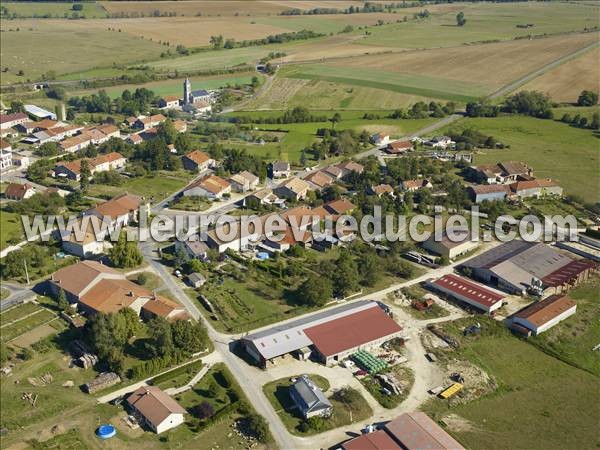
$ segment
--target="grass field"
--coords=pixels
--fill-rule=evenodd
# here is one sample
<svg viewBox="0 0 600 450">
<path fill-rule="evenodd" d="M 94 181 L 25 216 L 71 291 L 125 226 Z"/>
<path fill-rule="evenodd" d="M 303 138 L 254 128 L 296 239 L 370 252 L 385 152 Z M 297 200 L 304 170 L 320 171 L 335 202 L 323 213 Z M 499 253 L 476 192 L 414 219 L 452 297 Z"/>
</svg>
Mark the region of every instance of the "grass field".
<svg viewBox="0 0 600 450">
<path fill-rule="evenodd" d="M 161 200 L 184 187 L 191 179 L 192 175 L 185 171 L 176 172 L 176 173 L 166 171 L 144 177 L 132 178 L 124 178 L 123 183 L 119 186 L 112 186 L 95 184 L 91 184 L 88 191 L 89 195 L 93 197 L 111 198 L 121 193 L 126 192 L 136 195 L 142 196 L 153 201 Z"/>
<path fill-rule="evenodd" d="M 12 322 L 20 320 L 26 316 L 37 312 L 42 310 L 43 308 L 35 303 L 29 302 L 8 309 L 0 313 L 0 326 L 4 326 Z"/>
<path fill-rule="evenodd" d="M 569 296 L 577 302 L 577 313 L 558 325 L 538 336 L 530 338 L 529 342 L 550 354 L 568 363 L 588 371 L 600 378 L 600 366 L 597 355 L 591 349 L 600 342 L 600 306 L 599 299 L 600 279 L 596 277 L 584 284 L 570 291 Z"/>
<path fill-rule="evenodd" d="M 13 242 L 20 242 L 24 236 L 22 225 L 20 216 L 16 213 L 8 212 L 2 209 L 0 212 L 0 249 L 3 249 L 8 246 Z"/>
<path fill-rule="evenodd" d="M 75 72 L 96 67 L 110 66 L 114 63 L 134 62 L 158 58 L 164 47 L 156 43 L 134 37 L 125 33 L 111 32 L 107 30 L 109 23 L 103 21 L 103 28 L 91 28 L 86 25 L 89 21 L 41 20 L 28 19 L 2 22 L 1 28 L 3 31 L 0 46 L 2 54 L 2 68 L 8 68 L 8 72 L 2 73 L 2 83 L 24 82 L 28 79 L 35 80 L 42 74 L 51 70 L 58 74 Z M 23 71 L 24 75 L 17 76 L 19 70 Z"/>
<path fill-rule="evenodd" d="M 456 25 L 456 10 L 433 15 L 428 19 L 384 26 L 376 30 L 369 36 L 357 42 L 368 45 L 408 48 L 424 48 L 449 47 L 467 43 L 494 40 L 510 40 L 517 36 L 548 34 L 581 30 L 598 26 L 597 18 L 600 11 L 598 5 L 584 4 L 530 2 L 514 4 L 488 4 L 460 5 L 460 10 L 464 13 L 467 23 L 462 28 Z M 534 23 L 534 27 L 523 29 L 515 26 Z"/>
<path fill-rule="evenodd" d="M 312 64 L 293 68 L 284 72 L 283 76 L 311 80 L 321 80 L 350 85 L 369 87 L 412 95 L 463 102 L 470 101 L 487 93 L 488 89 L 482 85 L 443 78 L 381 70 L 375 70 L 366 66 L 359 67 L 355 65 L 345 66 L 339 66 L 327 64 Z"/>
<path fill-rule="evenodd" d="M 263 386 L 263 391 L 277 413 L 288 430 L 293 434 L 304 436 L 317 434 L 318 432 L 312 429 L 306 432 L 300 431 L 299 426 L 304 420 L 299 414 L 294 404 L 289 395 L 289 389 L 292 384 L 289 377 L 270 382 Z M 332 429 L 355 423 L 359 423 L 372 415 L 372 411 L 370 407 L 358 392 L 351 390 L 355 394 L 352 402 L 342 403 L 326 392 L 326 395 L 329 399 L 333 407 L 334 412 L 331 418 L 325 419 L 324 424 L 324 428 L 321 432 Z M 322 377 L 315 375 L 309 375 L 314 382 L 325 391 L 329 384 L 327 380 Z"/>
<path fill-rule="evenodd" d="M 310 105 L 312 109 L 330 109 L 328 108 L 355 110 L 376 109 L 391 109 L 408 106 L 419 101 L 430 102 L 431 98 L 408 94 L 370 87 L 344 84 L 318 80 L 298 79 L 281 77 L 277 77 L 267 90 L 262 91 L 249 102 L 244 104 L 243 109 L 253 110 L 268 109 L 286 109 L 298 106 Z"/>
<path fill-rule="evenodd" d="M 472 319 L 466 319 L 444 326 L 445 330 L 461 340 L 461 348 L 448 356 L 467 359 L 494 377 L 499 387 L 494 393 L 462 405 L 433 398 L 424 408 L 436 420 L 444 420 L 447 425 L 446 430 L 455 437 L 467 448 L 481 449 L 496 448 L 541 449 L 582 448 L 594 448 L 597 443 L 597 418 L 600 413 L 596 396 L 592 394 L 597 391 L 598 378 L 564 363 L 540 351 L 530 344 L 511 335 L 503 324 L 487 319 L 482 322 L 483 330 L 481 336 L 462 339 L 462 327 L 472 323 Z"/>
<path fill-rule="evenodd" d="M 596 202 L 600 199 L 598 166 L 599 162 L 598 139 L 591 130 L 578 129 L 554 120 L 545 120 L 519 116 L 491 118 L 464 119 L 449 128 L 457 129 L 471 127 L 487 135 L 491 135 L 503 143 L 510 145 L 510 149 L 484 151 L 475 155 L 475 164 L 514 160 L 523 161 L 532 167 L 536 176 L 553 178 L 559 182 L 567 194 L 574 194 L 589 202 Z"/>
<path fill-rule="evenodd" d="M 96 2 L 89 2 L 81 3 L 84 8 L 80 11 L 75 11 L 72 9 L 73 3 L 69 2 L 5 2 L 1 2 L 2 7 L 6 8 L 8 12 L 7 16 L 13 16 L 15 13 L 18 18 L 42 17 L 53 18 L 63 18 L 66 14 L 70 18 L 73 12 L 76 12 L 80 18 L 104 18 L 107 14 L 105 10 Z"/>
<path fill-rule="evenodd" d="M 298 162 L 301 156 L 302 149 L 306 148 L 317 139 L 316 133 L 319 128 L 326 128 L 330 126 L 330 122 L 311 122 L 307 123 L 283 124 L 262 124 L 258 123 L 254 126 L 260 129 L 273 131 L 277 130 L 287 132 L 280 143 L 268 143 L 263 146 L 246 144 L 226 144 L 231 147 L 244 148 L 250 153 L 264 157 L 277 158 L 281 157 L 293 162 Z M 432 123 L 436 119 L 398 120 L 385 118 L 391 112 L 384 110 L 354 111 L 347 111 L 339 110 L 342 119 L 335 127 L 340 130 L 351 129 L 359 132 L 365 129 L 373 133 L 380 131 L 389 133 L 392 137 L 399 137 L 408 135 Z M 282 115 L 283 111 L 241 111 L 230 114 L 237 116 L 262 118 Z M 332 110 L 311 110 L 312 114 L 330 117 L 339 111 Z M 375 120 L 366 120 L 362 118 L 365 112 L 371 112 L 379 115 L 384 118 Z"/>
<path fill-rule="evenodd" d="M 596 92 L 600 91 L 600 82 L 598 76 L 600 69 L 600 47 L 595 47 L 584 54 L 546 73 L 524 85 L 520 90 L 538 90 L 546 93 L 550 95 L 553 101 L 575 103 L 582 90 L 591 90 Z"/>
</svg>

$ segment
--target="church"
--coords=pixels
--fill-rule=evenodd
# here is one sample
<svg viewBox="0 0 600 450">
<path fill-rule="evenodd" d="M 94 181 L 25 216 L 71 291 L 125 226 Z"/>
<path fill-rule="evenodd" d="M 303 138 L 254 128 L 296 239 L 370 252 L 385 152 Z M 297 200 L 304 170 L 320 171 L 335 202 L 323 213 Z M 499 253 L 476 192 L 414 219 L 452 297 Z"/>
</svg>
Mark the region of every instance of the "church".
<svg viewBox="0 0 600 450">
<path fill-rule="evenodd" d="M 211 100 L 211 96 L 209 92 L 205 90 L 196 90 L 192 91 L 191 87 L 191 83 L 188 77 L 184 80 L 183 91 L 183 106 L 192 106 L 201 108 L 210 105 Z"/>
</svg>

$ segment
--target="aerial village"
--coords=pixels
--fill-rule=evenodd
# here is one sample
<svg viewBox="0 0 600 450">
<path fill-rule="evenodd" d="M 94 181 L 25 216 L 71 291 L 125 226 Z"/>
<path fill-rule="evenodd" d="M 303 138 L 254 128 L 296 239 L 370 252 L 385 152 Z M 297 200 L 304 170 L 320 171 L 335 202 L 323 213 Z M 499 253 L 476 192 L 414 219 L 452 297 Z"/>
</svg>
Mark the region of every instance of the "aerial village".
<svg viewBox="0 0 600 450">
<path fill-rule="evenodd" d="M 76 229 L 49 229 L 37 239 L 28 240 L 16 231 L 3 248 L 2 356 L 2 385 L 11 387 L 10 409 L 51 418 L 53 409 L 89 405 L 94 414 L 82 412 L 77 432 L 108 440 L 123 435 L 133 446 L 149 442 L 180 443 L 179 448 L 223 448 L 208 438 L 198 447 L 193 436 L 208 436 L 223 425 L 230 448 L 273 448 L 287 442 L 291 448 L 380 449 L 461 449 L 466 447 L 448 431 L 460 426 L 442 410 L 469 404 L 503 387 L 492 367 L 480 368 L 463 353 L 478 342 L 536 342 L 546 333 L 578 326 L 579 300 L 572 292 L 597 280 L 600 255 L 599 216 L 577 217 L 577 241 L 539 242 L 473 239 L 469 227 L 456 226 L 454 236 L 415 242 L 366 241 L 350 233 L 336 234 L 302 218 L 363 217 L 379 204 L 386 213 L 434 215 L 433 204 L 443 205 L 442 216 L 480 206 L 481 237 L 492 233 L 495 218 L 508 213 L 541 215 L 544 205 L 569 205 L 560 184 L 524 162 L 501 158 L 504 144 L 490 136 L 462 132 L 394 137 L 385 132 L 344 134 L 324 123 L 318 133 L 322 141 L 291 162 L 282 153 L 261 159 L 232 145 L 241 131 L 258 148 L 278 138 L 278 123 L 262 129 L 238 116 L 221 116 L 223 91 L 197 89 L 185 78 L 181 96 L 154 96 L 140 90 L 121 98 L 142 102 L 144 115 L 68 114 L 64 104 L 54 112 L 27 103 L 17 112 L 1 112 L 3 208 L 12 215 L 74 216 Z M 275 214 L 285 222 L 282 240 L 258 232 L 239 232 L 230 240 L 222 240 L 214 224 L 181 240 L 172 235 L 164 242 L 126 242 L 125 233 L 136 230 L 143 217 L 207 214 L 255 215 L 262 224 Z M 18 374 L 21 366 L 46 354 L 62 356 L 25 377 Z M 496 148 L 497 163 L 476 163 L 477 148 Z M 16 423 L 3 422 L 2 436 L 20 433 Z M 58 435 L 67 429 L 55 415 L 49 433 Z M 308 114 L 300 107 L 286 112 L 291 119 Z M 514 365 L 535 363 L 514 359 Z"/>
</svg>

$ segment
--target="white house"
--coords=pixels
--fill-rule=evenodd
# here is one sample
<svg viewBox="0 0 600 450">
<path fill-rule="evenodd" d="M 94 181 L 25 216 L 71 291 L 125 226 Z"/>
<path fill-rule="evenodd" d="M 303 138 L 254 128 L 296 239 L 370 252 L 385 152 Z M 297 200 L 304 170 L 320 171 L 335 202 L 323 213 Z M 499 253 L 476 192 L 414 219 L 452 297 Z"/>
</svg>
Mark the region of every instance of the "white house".
<svg viewBox="0 0 600 450">
<path fill-rule="evenodd" d="M 127 399 L 127 404 L 141 420 L 146 425 L 153 431 L 158 434 L 162 433 L 178 426 L 184 422 L 184 415 L 188 412 L 182 407 L 172 398 L 156 386 L 142 386 L 132 393 Z"/>
<path fill-rule="evenodd" d="M 231 193 L 231 184 L 226 180 L 215 175 L 209 175 L 193 183 L 184 190 L 183 196 L 198 196 L 205 197 L 212 200 L 220 199 L 226 194 Z"/>
</svg>

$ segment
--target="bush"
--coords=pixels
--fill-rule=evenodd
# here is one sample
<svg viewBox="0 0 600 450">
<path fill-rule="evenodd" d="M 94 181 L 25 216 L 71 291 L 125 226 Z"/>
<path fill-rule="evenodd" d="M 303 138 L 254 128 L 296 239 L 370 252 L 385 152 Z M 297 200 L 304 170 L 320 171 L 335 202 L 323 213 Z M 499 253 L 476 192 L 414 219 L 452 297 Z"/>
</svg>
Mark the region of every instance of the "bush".
<svg viewBox="0 0 600 450">
<path fill-rule="evenodd" d="M 148 280 L 148 278 L 147 274 L 143 273 L 141 273 L 137 276 L 136 281 L 136 283 L 142 286 L 146 284 Z"/>
</svg>

